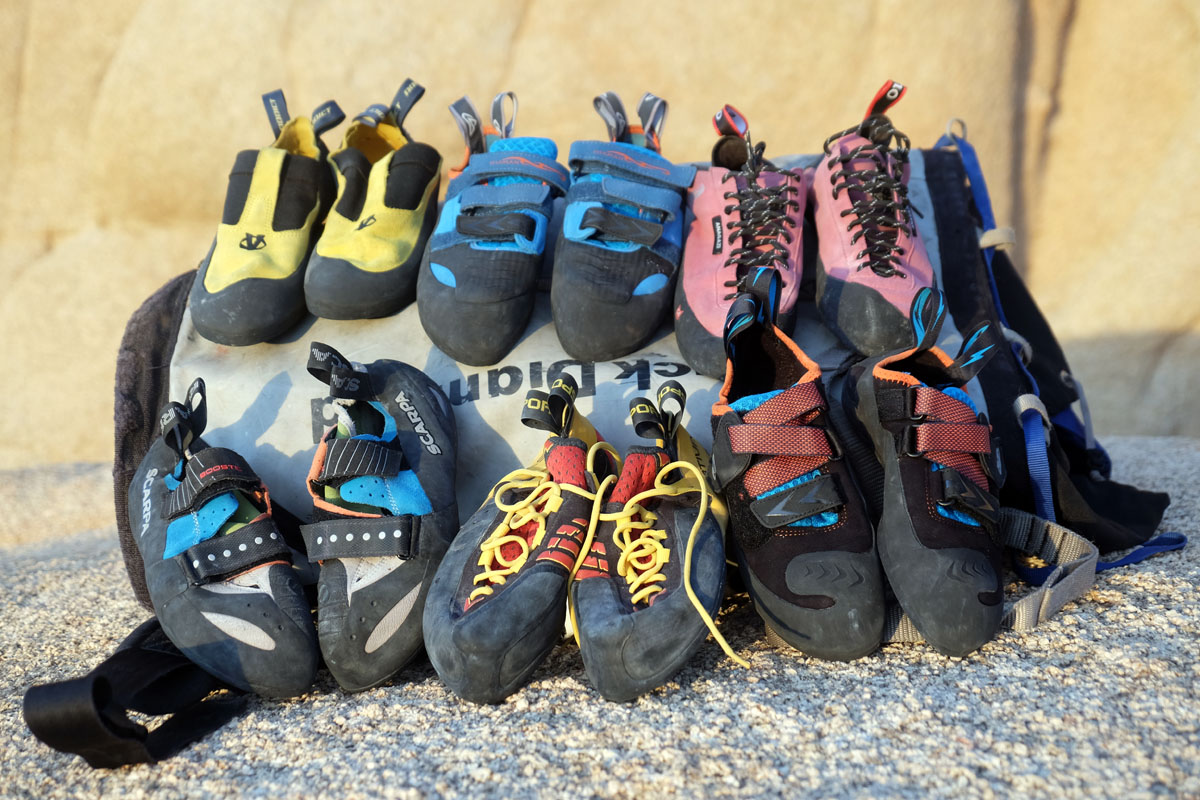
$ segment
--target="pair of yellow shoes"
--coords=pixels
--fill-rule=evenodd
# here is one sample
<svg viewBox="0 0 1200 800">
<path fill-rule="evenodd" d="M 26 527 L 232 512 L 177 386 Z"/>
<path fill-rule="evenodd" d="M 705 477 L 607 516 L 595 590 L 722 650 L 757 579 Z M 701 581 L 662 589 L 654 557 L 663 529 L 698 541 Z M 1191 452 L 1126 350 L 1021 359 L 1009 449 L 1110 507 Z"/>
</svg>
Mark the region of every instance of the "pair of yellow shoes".
<svg viewBox="0 0 1200 800">
<path fill-rule="evenodd" d="M 190 296 L 191 318 L 200 335 L 223 345 L 245 346 L 273 339 L 290 329 L 308 311 L 325 318 L 352 319 L 386 316 L 413 302 L 418 265 L 436 220 L 441 157 L 433 147 L 412 140 L 402 123 L 425 89 L 408 78 L 389 106 L 374 104 L 353 119 L 338 150 L 331 155 L 319 137 L 346 118 L 333 100 L 322 105 L 309 117 L 289 117 L 282 90 L 262 97 L 276 137 L 271 147 L 238 153 L 230 179 L 223 216 L 211 249 L 202 262 Z"/>
</svg>

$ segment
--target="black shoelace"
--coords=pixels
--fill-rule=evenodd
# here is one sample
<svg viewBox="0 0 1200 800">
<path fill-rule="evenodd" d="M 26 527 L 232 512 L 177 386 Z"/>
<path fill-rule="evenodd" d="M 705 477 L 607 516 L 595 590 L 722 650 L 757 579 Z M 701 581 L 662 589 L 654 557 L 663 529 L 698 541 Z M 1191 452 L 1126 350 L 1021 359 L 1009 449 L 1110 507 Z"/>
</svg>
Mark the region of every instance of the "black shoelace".
<svg viewBox="0 0 1200 800">
<path fill-rule="evenodd" d="M 842 169 L 831 172 L 830 179 L 835 199 L 841 190 L 853 192 L 852 207 L 840 215 L 852 217 L 846 228 L 848 232 L 858 228 L 851 238 L 852 245 L 863 239 L 865 248 L 856 254 L 856 259 L 867 258 L 857 269 L 869 268 L 882 277 L 905 276 L 898 266 L 905 250 L 896 244 L 900 231 L 911 237 L 915 235 L 912 213 L 920 213 L 911 206 L 902 177 L 910 149 L 910 139 L 895 128 L 886 116 L 876 115 L 868 118 L 859 125 L 832 135 L 824 143 L 825 154 L 831 154 L 830 143 L 848 134 L 856 133 L 869 140 L 845 154 L 831 158 L 827 165 L 832 170 L 841 161 Z M 869 158 L 873 165 L 855 169 L 850 166 L 854 160 Z"/>
<path fill-rule="evenodd" d="M 748 160 L 742 170 L 729 173 L 724 180 L 740 177 L 744 179 L 744 188 L 724 194 L 724 199 L 736 201 L 725 207 L 724 213 L 728 215 L 737 207 L 741 218 L 730 223 L 728 241 L 730 245 L 740 242 L 739 246 L 730 252 L 724 266 L 737 266 L 737 277 L 723 283 L 734 290 L 723 299 L 733 299 L 742 288 L 743 279 L 757 267 L 786 267 L 789 246 L 793 239 L 792 229 L 797 225 L 788 212 L 799 208 L 799 202 L 792 197 L 798 191 L 795 185 L 785 182 L 772 186 L 761 185 L 758 177 L 764 172 L 770 172 L 792 178 L 799 182 L 799 175 L 789 170 L 781 169 L 762 157 L 766 144 L 761 142 L 751 148 Z"/>
</svg>

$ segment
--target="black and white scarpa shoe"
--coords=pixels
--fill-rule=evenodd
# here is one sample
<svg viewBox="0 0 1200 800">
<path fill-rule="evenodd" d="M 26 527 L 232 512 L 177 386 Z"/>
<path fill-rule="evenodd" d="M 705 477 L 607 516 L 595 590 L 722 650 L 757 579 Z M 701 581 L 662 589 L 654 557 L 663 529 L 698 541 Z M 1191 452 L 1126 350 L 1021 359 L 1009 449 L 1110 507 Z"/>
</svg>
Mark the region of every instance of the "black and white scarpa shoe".
<svg viewBox="0 0 1200 800">
<path fill-rule="evenodd" d="M 314 342 L 310 347 L 309 372 L 329 386 L 330 403 L 338 419 L 319 444 L 307 482 L 313 505 L 313 523 L 301 527 L 310 560 L 322 564 L 318 588 L 318 637 L 326 665 L 345 691 L 359 691 L 381 684 L 409 662 L 422 648 L 422 614 L 432 577 L 459 528 L 456 492 L 456 430 L 450 403 L 440 388 L 419 369 L 394 360 L 378 360 L 366 365 L 353 363 L 329 346 Z"/>
<path fill-rule="evenodd" d="M 130 523 L 144 564 L 146 581 L 154 609 L 168 638 L 191 660 L 229 685 L 275 698 L 301 694 L 312 684 L 320 658 L 310 607 L 293 565 L 293 554 L 273 520 L 267 488 L 241 456 L 228 449 L 208 446 L 199 438 L 206 423 L 205 383 L 198 378 L 190 387 L 185 404 L 170 402 L 160 414 L 160 434 L 151 446 L 129 486 Z"/>
</svg>

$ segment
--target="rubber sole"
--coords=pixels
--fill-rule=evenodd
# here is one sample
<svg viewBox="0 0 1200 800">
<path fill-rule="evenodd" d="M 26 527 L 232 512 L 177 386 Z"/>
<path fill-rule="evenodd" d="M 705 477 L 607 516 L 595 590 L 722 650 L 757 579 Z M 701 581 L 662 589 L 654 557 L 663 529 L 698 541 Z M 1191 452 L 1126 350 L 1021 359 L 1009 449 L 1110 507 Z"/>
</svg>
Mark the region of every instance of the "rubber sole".
<svg viewBox="0 0 1200 800">
<path fill-rule="evenodd" d="M 818 258 L 816 271 L 816 302 L 822 318 L 828 328 L 846 345 L 866 356 L 876 356 L 911 346 L 913 337 L 911 321 L 876 290 L 858 284 L 829 277 Z"/>
<path fill-rule="evenodd" d="M 951 657 L 962 657 L 978 649 L 994 636 L 1003 614 L 1003 602 L 983 603 L 979 596 L 1002 597 L 1001 582 L 984 553 L 970 548 L 927 548 L 919 541 L 909 513 L 892 435 L 879 424 L 872 372 L 869 365 L 857 384 L 858 404 L 855 414 L 872 439 L 877 457 L 884 469 L 884 497 L 882 514 L 877 527 L 877 545 L 883 569 L 902 608 L 928 643 L 940 652 Z"/>
</svg>

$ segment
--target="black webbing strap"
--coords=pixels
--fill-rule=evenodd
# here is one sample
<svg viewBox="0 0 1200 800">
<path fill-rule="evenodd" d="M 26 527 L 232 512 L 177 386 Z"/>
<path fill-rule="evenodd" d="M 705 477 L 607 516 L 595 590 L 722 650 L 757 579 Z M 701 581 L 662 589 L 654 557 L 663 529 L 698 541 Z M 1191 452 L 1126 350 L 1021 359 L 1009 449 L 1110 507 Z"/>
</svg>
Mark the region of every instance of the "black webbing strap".
<svg viewBox="0 0 1200 800">
<path fill-rule="evenodd" d="M 155 762 L 170 756 L 217 729 L 244 710 L 246 695 L 236 690 L 212 694 L 228 687 L 183 656 L 167 639 L 156 618 L 143 623 L 128 636 L 115 653 L 81 678 L 30 687 L 24 698 L 24 719 L 34 736 L 55 750 L 82 756 L 92 768 L 112 768 L 130 764 Z M 169 718 L 152 731 L 128 718 L 128 710 Z"/>
<path fill-rule="evenodd" d="M 420 518 L 413 515 L 351 518 L 330 520 L 300 526 L 310 563 L 329 559 L 392 556 L 407 560 L 419 554 L 419 540 Z"/>
<path fill-rule="evenodd" d="M 580 224 L 581 228 L 598 230 L 601 234 L 620 240 L 651 246 L 661 238 L 664 225 L 650 220 L 637 219 L 599 207 L 593 207 L 587 209 Z"/>
<path fill-rule="evenodd" d="M 325 484 L 345 478 L 365 476 L 376 476 L 388 478 L 398 475 L 407 465 L 404 455 L 402 450 L 366 439 L 331 439 L 327 447 L 325 460 L 316 479 L 318 483 Z"/>
<path fill-rule="evenodd" d="M 290 551 L 271 517 L 264 517 L 242 527 L 231 533 L 212 537 L 193 546 L 176 557 L 193 585 L 206 584 L 242 573 L 254 567 L 274 561 L 291 561 Z"/>
<path fill-rule="evenodd" d="M 170 520 L 199 509 L 214 496 L 233 490 L 253 490 L 261 486 L 261 481 L 250 466 L 240 455 L 226 448 L 209 447 L 194 454 L 187 462 L 183 479 L 178 488 L 168 498 L 165 516 Z"/>
</svg>

